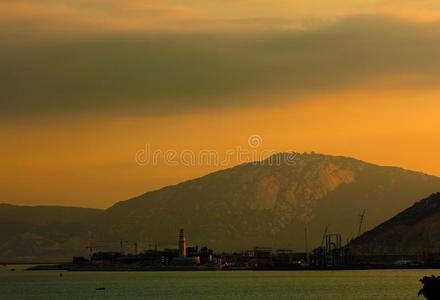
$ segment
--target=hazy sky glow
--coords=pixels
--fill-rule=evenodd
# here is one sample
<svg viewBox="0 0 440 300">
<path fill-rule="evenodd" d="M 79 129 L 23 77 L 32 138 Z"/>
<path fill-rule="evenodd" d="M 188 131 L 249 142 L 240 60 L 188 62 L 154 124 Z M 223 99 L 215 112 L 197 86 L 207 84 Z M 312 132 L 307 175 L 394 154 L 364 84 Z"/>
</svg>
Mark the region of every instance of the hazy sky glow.
<svg viewBox="0 0 440 300">
<path fill-rule="evenodd" d="M 436 1 L 280 1 L 140 1 L 104 0 L 48 1 L 13 0 L 0 2 L 0 137 L 4 145 L 0 150 L 2 202 L 21 204 L 51 204 L 104 207 L 154 188 L 217 170 L 214 166 L 183 167 L 155 166 L 139 167 L 134 160 L 135 153 L 149 142 L 154 148 L 184 150 L 214 149 L 223 152 L 238 145 L 246 146 L 249 134 L 260 134 L 268 149 L 308 151 L 350 156 L 380 164 L 400 166 L 440 176 L 439 142 L 440 80 L 440 3 Z"/>
</svg>

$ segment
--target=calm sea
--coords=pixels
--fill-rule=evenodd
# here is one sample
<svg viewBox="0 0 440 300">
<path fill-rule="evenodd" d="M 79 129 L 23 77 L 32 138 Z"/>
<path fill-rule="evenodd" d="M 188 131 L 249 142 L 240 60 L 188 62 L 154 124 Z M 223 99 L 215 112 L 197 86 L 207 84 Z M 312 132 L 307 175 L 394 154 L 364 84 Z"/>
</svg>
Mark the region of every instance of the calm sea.
<svg viewBox="0 0 440 300">
<path fill-rule="evenodd" d="M 346 300 L 355 299 L 388 299 L 392 300 L 405 299 L 424 299 L 416 296 L 421 286 L 419 280 L 423 275 L 440 274 L 440 270 L 406 270 L 342 271 L 307 271 L 303 272 L 279 271 L 196 272 L 62 272 L 62 277 L 58 271 L 24 271 L 22 266 L 0 267 L 0 299 L 161 299 L 342 299 Z M 105 288 L 105 290 L 96 290 L 96 288 Z M 14 272 L 8 270 L 16 267 Z"/>
</svg>

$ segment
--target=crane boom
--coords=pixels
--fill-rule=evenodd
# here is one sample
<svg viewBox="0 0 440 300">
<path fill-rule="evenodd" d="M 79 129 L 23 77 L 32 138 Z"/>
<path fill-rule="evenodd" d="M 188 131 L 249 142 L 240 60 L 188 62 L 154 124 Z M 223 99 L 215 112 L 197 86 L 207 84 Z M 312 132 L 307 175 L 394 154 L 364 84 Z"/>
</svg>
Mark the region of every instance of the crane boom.
<svg viewBox="0 0 440 300">
<path fill-rule="evenodd" d="M 325 241 L 328 231 L 328 226 L 329 228 L 328 224 L 325 228 L 322 239 L 321 246 L 324 246 Z"/>
<path fill-rule="evenodd" d="M 363 224 L 366 211 L 366 209 L 363 209 L 363 210 L 360 216 L 359 228 L 358 229 L 358 234 L 357 236 L 359 237 L 361 235 L 362 227 Z"/>
</svg>

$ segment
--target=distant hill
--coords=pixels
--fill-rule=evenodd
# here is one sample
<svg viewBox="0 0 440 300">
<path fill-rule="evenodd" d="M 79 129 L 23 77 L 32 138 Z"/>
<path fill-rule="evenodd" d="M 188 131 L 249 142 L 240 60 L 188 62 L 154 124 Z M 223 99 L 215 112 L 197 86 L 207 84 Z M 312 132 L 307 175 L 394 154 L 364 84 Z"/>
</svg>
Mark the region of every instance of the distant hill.
<svg viewBox="0 0 440 300">
<path fill-rule="evenodd" d="M 372 254 L 419 254 L 425 252 L 440 253 L 440 193 L 435 193 L 429 197 L 420 201 L 397 215 L 356 239 L 351 243 L 351 247 L 356 253 L 361 254 L 369 253 Z"/>
<path fill-rule="evenodd" d="M 354 235 L 358 225 L 360 210 L 366 209 L 366 223 L 369 228 L 374 227 L 413 203 L 414 199 L 420 198 L 440 190 L 440 178 L 399 168 L 378 166 L 350 158 L 305 153 L 297 156 L 297 165 L 270 165 L 267 160 L 264 164 L 245 164 L 210 174 L 203 177 L 160 189 L 114 205 L 103 213 L 94 232 L 102 239 L 109 239 L 116 236 L 128 240 L 152 240 L 161 247 L 171 247 L 175 245 L 178 229 L 182 227 L 186 229 L 188 242 L 195 245 L 206 245 L 217 250 L 233 250 L 248 249 L 257 245 L 284 248 L 292 248 L 297 251 L 304 251 L 304 223 L 308 224 L 310 248 L 320 244 L 325 226 L 329 224 L 329 232 L 341 232 L 345 241 Z"/>
<path fill-rule="evenodd" d="M 64 258 L 69 257 L 79 252 L 84 252 L 84 248 L 87 243 L 88 230 L 92 221 L 101 214 L 102 210 L 94 209 L 70 207 L 42 206 L 17 206 L 6 204 L 0 204 L 0 258 L 31 257 L 43 258 L 47 257 L 56 258 Z"/>
<path fill-rule="evenodd" d="M 248 163 L 144 194 L 138 197 L 117 203 L 107 210 L 51 207 L 20 207 L 0 205 L 0 257 L 26 256 L 45 257 L 68 257 L 74 255 L 86 255 L 90 231 L 95 250 L 118 250 L 123 239 L 125 251 L 131 251 L 134 240 L 139 241 L 140 249 L 156 245 L 160 248 L 171 247 L 175 248 L 179 229 L 183 227 L 187 233 L 188 245 L 207 246 L 217 251 L 227 251 L 249 249 L 258 246 L 269 246 L 304 251 L 304 228 L 307 223 L 310 248 L 320 245 L 324 229 L 328 224 L 330 232 L 341 232 L 345 243 L 356 234 L 361 210 L 366 209 L 365 221 L 368 228 L 373 228 L 413 204 L 414 199 L 420 199 L 440 190 L 440 178 L 399 168 L 378 166 L 350 158 L 306 153 L 296 156 L 296 165 L 261 163 Z M 276 161 L 277 155 L 271 160 Z"/>
</svg>

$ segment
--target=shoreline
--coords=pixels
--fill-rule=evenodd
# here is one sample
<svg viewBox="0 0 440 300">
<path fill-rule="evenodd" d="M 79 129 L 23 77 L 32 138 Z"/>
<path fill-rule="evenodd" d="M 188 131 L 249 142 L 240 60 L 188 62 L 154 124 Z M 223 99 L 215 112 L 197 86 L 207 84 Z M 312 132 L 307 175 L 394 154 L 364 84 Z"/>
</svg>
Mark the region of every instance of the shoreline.
<svg viewBox="0 0 440 300">
<path fill-rule="evenodd" d="M 398 266 L 340 266 L 318 267 L 300 267 L 296 266 L 274 267 L 251 268 L 241 267 L 218 268 L 218 266 L 197 265 L 193 266 L 177 266 L 155 267 L 125 266 L 102 266 L 98 267 L 88 266 L 60 265 L 36 265 L 25 270 L 30 271 L 59 271 L 82 272 L 170 272 L 181 271 L 185 272 L 190 271 L 351 271 L 374 270 L 429 270 L 440 269 L 440 265 L 420 265 Z"/>
</svg>

